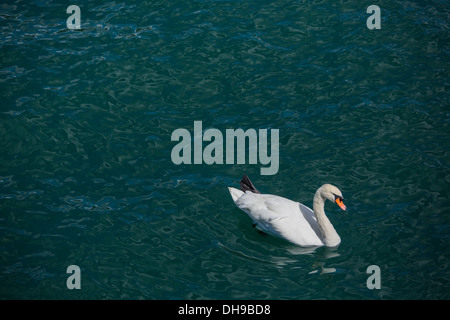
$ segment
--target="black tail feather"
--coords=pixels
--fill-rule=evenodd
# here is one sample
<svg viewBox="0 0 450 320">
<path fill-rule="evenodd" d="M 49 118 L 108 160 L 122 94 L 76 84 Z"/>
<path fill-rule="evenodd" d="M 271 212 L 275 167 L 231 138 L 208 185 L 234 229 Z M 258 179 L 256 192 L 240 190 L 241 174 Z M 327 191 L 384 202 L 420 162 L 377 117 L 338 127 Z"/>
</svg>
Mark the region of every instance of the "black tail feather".
<svg viewBox="0 0 450 320">
<path fill-rule="evenodd" d="M 246 191 L 250 191 L 254 193 L 260 193 L 254 186 L 250 180 L 247 175 L 244 174 L 244 175 L 241 181 L 240 182 L 241 191 L 246 192 Z"/>
</svg>

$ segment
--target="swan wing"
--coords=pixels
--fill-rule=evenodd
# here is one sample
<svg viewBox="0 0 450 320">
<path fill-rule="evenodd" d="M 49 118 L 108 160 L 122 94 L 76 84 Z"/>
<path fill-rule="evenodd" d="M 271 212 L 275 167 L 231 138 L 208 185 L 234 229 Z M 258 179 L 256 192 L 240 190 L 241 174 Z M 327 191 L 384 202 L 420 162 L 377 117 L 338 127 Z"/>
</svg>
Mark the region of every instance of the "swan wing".
<svg viewBox="0 0 450 320">
<path fill-rule="evenodd" d="M 287 240 L 295 244 L 302 246 L 318 246 L 323 245 L 313 211 L 307 207 L 299 203 L 279 196 L 267 194 L 256 194 L 248 191 L 235 201 L 236 205 L 250 216 L 254 222 L 258 224 L 263 231 Z"/>
</svg>

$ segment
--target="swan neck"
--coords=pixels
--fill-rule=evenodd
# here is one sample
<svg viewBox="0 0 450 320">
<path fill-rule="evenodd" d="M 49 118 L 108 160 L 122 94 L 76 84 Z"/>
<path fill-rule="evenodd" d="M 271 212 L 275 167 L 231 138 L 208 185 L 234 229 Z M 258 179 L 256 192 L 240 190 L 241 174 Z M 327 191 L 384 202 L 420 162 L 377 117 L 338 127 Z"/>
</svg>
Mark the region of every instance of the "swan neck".
<svg viewBox="0 0 450 320">
<path fill-rule="evenodd" d="M 319 188 L 316 193 L 314 197 L 313 204 L 313 210 L 316 217 L 319 228 L 322 235 L 324 244 L 329 247 L 336 246 L 341 242 L 340 238 L 330 221 L 326 215 L 324 209 L 324 205 L 325 199 L 321 193 L 321 189 Z"/>
</svg>

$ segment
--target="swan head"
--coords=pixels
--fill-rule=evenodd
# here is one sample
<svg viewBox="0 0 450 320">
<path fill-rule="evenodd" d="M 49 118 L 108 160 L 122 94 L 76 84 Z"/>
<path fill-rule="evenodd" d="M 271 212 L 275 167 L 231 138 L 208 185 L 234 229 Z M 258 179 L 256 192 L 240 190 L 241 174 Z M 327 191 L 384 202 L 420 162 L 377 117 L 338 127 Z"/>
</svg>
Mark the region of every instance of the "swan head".
<svg viewBox="0 0 450 320">
<path fill-rule="evenodd" d="M 322 198 L 330 200 L 331 202 L 335 202 L 341 209 L 345 211 L 346 207 L 343 202 L 344 199 L 340 190 L 336 187 L 330 184 L 324 184 L 323 186 L 319 188 L 320 194 Z"/>
</svg>

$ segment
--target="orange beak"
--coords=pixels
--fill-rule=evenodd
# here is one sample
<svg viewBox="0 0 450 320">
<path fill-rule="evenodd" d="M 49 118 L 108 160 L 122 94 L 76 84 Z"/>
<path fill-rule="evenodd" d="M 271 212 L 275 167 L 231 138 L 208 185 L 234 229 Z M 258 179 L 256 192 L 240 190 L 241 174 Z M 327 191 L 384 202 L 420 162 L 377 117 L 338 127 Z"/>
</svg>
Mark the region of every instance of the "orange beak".
<svg viewBox="0 0 450 320">
<path fill-rule="evenodd" d="M 342 198 L 336 198 L 335 203 L 336 201 L 336 203 L 341 209 L 345 211 L 346 209 L 346 207 L 343 202 Z"/>
</svg>

